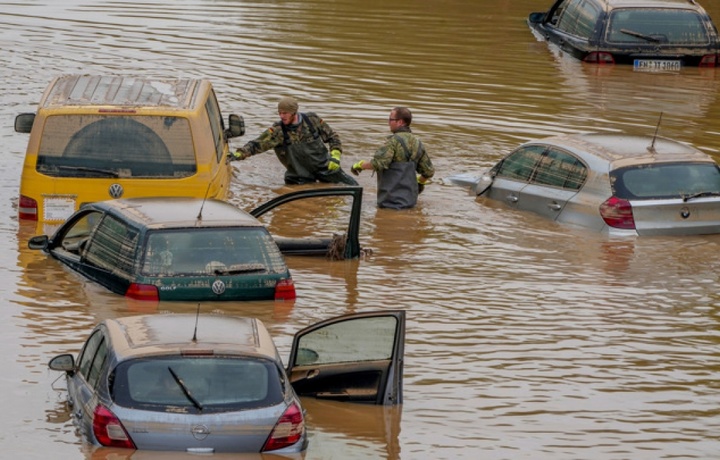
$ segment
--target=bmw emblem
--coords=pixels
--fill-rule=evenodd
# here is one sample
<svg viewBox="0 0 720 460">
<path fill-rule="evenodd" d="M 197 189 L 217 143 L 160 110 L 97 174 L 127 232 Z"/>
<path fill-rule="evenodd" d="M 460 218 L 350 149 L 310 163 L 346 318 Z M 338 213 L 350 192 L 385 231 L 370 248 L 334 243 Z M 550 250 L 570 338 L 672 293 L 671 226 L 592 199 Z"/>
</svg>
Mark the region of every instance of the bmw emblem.
<svg viewBox="0 0 720 460">
<path fill-rule="evenodd" d="M 680 215 L 683 219 L 687 219 L 690 215 L 690 211 L 687 207 L 683 207 L 680 211 Z"/>
<path fill-rule="evenodd" d="M 216 295 L 220 295 L 224 293 L 226 289 L 226 287 L 225 283 L 221 280 L 217 280 L 213 282 L 212 286 L 212 290 Z"/>
<path fill-rule="evenodd" d="M 109 187 L 109 194 L 112 198 L 116 199 L 120 198 L 124 194 L 124 190 L 122 186 L 122 185 L 115 183 Z"/>
</svg>

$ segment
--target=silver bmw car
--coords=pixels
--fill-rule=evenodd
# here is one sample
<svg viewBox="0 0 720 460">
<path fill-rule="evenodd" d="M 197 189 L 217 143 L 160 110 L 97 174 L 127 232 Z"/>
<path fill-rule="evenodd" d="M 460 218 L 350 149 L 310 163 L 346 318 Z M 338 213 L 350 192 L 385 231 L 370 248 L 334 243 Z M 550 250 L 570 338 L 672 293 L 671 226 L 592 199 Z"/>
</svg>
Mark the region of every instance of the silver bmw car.
<svg viewBox="0 0 720 460">
<path fill-rule="evenodd" d="M 93 445 L 145 450 L 184 451 L 194 453 L 229 452 L 291 454 L 306 450 L 305 413 L 298 395 L 360 403 L 392 405 L 402 403 L 402 372 L 405 326 L 405 312 L 398 310 L 347 315 L 327 320 L 304 329 L 295 335 L 287 368 L 283 366 L 272 337 L 259 319 L 214 315 L 170 314 L 144 315 L 105 320 L 95 327 L 76 360 L 72 354 L 59 354 L 48 363 L 51 369 L 66 372 L 69 408 L 81 435 Z"/>
<path fill-rule="evenodd" d="M 451 184 L 469 186 L 476 195 L 499 201 L 514 209 L 533 212 L 558 222 L 576 225 L 615 235 L 683 235 L 720 233 L 720 169 L 712 157 L 687 144 L 661 137 L 614 134 L 573 134 L 550 137 L 522 144 L 481 176 L 462 174 L 448 178 Z"/>
</svg>

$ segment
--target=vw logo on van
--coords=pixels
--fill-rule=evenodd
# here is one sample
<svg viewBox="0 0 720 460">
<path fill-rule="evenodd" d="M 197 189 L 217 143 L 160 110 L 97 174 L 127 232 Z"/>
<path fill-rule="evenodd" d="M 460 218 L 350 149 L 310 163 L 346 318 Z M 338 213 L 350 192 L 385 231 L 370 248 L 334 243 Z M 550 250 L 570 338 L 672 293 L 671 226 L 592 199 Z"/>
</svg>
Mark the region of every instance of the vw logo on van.
<svg viewBox="0 0 720 460">
<path fill-rule="evenodd" d="M 109 194 L 112 198 L 116 199 L 122 197 L 122 196 L 124 192 L 122 185 L 115 183 L 109 187 Z"/>
<path fill-rule="evenodd" d="M 225 283 L 221 280 L 217 280 L 213 282 L 212 286 L 212 290 L 216 295 L 220 295 L 224 293 L 226 289 L 226 287 Z"/>
</svg>

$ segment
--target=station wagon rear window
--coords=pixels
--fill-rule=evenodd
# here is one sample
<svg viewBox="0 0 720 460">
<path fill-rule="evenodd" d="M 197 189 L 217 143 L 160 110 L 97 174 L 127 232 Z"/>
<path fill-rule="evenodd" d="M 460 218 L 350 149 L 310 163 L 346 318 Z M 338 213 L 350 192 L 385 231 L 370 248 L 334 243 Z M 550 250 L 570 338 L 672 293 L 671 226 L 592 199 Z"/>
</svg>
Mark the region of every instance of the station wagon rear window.
<svg viewBox="0 0 720 460">
<path fill-rule="evenodd" d="M 36 168 L 39 173 L 54 177 L 109 178 L 180 178 L 194 175 L 197 168 L 189 122 L 186 118 L 165 116 L 146 116 L 56 115 L 47 118 L 40 144 Z"/>
<path fill-rule="evenodd" d="M 619 198 L 631 199 L 685 198 L 704 194 L 709 195 L 720 194 L 720 170 L 717 165 L 706 163 L 671 163 L 669 164 L 649 165 L 621 168 L 611 172 L 611 180 L 615 193 Z"/>
<path fill-rule="evenodd" d="M 629 8 L 614 11 L 610 16 L 606 40 L 610 43 L 629 43 L 683 45 L 705 45 L 709 44 L 709 38 L 701 17 L 695 11 L 674 9 L 661 9 Z"/>
</svg>

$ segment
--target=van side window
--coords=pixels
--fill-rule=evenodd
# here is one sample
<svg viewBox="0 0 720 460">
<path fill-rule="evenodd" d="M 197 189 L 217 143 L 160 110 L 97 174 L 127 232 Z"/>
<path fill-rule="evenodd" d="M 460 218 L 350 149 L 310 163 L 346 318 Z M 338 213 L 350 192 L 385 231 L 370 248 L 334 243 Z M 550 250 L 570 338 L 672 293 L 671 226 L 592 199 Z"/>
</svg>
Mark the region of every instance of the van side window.
<svg viewBox="0 0 720 460">
<path fill-rule="evenodd" d="M 543 153 L 547 147 L 540 145 L 531 145 L 520 148 L 507 157 L 502 163 L 497 173 L 497 177 L 505 177 L 511 179 L 525 181 L 529 181 L 530 178 L 542 156 Z"/>
<path fill-rule="evenodd" d="M 209 118 L 209 121 L 215 145 L 217 160 L 220 163 L 224 158 L 224 147 L 225 143 L 224 134 L 224 126 L 221 113 L 214 91 L 211 92 L 205 104 L 206 111 Z"/>
</svg>

